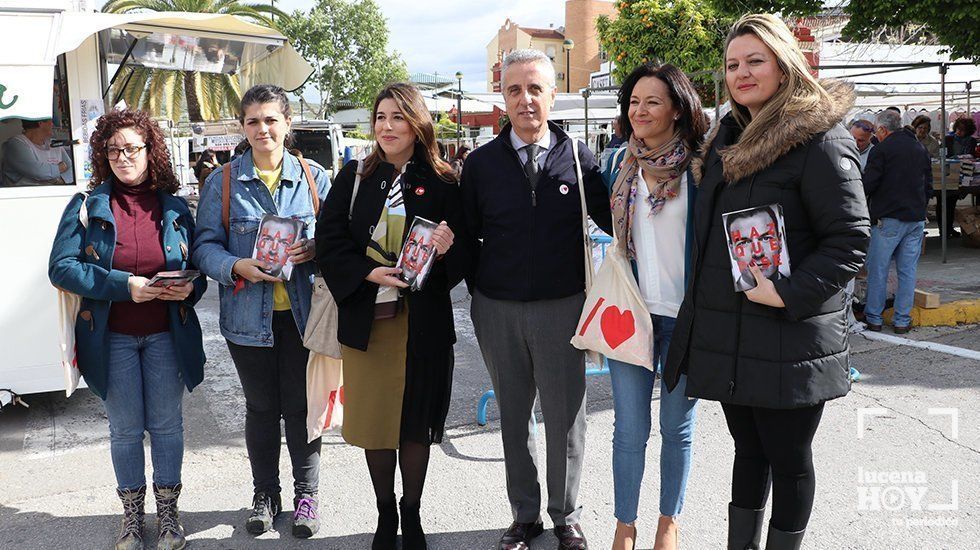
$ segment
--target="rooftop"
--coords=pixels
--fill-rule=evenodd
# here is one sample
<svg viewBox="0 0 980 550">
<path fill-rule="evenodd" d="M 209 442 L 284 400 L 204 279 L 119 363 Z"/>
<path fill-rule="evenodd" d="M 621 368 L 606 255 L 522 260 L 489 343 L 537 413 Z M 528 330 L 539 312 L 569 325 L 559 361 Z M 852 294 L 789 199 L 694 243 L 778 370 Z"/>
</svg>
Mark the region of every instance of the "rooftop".
<svg viewBox="0 0 980 550">
<path fill-rule="evenodd" d="M 556 29 L 533 28 L 520 26 L 519 28 L 534 38 L 562 40 L 565 38 L 563 33 Z"/>
</svg>

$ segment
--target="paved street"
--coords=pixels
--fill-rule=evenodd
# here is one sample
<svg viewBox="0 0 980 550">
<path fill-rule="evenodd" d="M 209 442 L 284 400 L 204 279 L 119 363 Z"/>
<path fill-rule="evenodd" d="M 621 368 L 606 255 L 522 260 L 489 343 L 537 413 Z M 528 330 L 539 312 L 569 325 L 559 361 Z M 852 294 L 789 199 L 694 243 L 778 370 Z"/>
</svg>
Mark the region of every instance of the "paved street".
<svg viewBox="0 0 980 550">
<path fill-rule="evenodd" d="M 863 375 L 848 397 L 829 403 L 815 443 L 818 484 L 816 502 L 805 549 L 976 549 L 980 535 L 980 368 L 980 327 L 917 328 L 910 339 L 952 346 L 938 351 L 852 335 L 853 362 Z M 371 488 L 361 451 L 345 445 L 336 433 L 325 436 L 321 465 L 322 530 L 311 542 L 292 539 L 287 514 L 281 515 L 277 531 L 253 539 L 242 527 L 252 491 L 242 432 L 244 405 L 235 371 L 217 327 L 217 303 L 212 290 L 200 307 L 209 360 L 204 383 L 184 400 L 186 440 L 182 518 L 194 548 L 369 548 L 376 516 Z M 119 506 L 109 457 L 107 422 L 98 399 L 84 390 L 67 400 L 62 393 L 29 396 L 30 409 L 9 408 L 0 414 L 0 548 L 57 549 L 108 548 L 118 527 Z M 454 393 L 445 443 L 433 450 L 422 518 L 432 549 L 491 549 L 510 520 L 496 410 L 492 404 L 488 426 L 477 427 L 474 416 L 477 399 L 489 384 L 468 318 L 468 300 L 457 288 L 456 309 L 459 336 Z M 693 467 L 682 520 L 682 547 L 689 549 L 724 548 L 732 446 L 718 403 L 699 404 Z M 589 381 L 588 446 L 580 499 L 584 506 L 583 525 L 594 549 L 608 547 L 614 525 L 611 468 L 612 403 L 608 377 L 594 377 Z M 657 518 L 659 435 L 652 436 L 639 523 L 639 548 L 650 548 Z M 533 548 L 555 548 L 555 538 L 549 533 L 537 540 Z M 290 480 L 288 460 L 283 446 L 283 480 Z M 155 529 L 150 521 L 148 541 L 155 541 Z"/>
</svg>

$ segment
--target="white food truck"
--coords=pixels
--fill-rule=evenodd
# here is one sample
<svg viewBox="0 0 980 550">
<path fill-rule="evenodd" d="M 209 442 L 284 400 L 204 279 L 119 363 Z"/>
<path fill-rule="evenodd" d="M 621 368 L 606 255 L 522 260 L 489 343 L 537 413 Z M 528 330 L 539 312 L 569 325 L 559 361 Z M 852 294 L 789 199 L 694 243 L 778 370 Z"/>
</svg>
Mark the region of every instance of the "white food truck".
<svg viewBox="0 0 980 550">
<path fill-rule="evenodd" d="M 115 104 L 109 85 L 133 72 L 127 68 L 146 67 L 234 74 L 242 91 L 257 83 L 275 83 L 290 91 L 300 87 L 314 71 L 278 32 L 229 15 L 171 13 L 108 14 L 77 10 L 80 2 L 39 0 L 31 2 L 0 2 L 0 144 L 21 134 L 22 121 L 54 120 L 53 146 L 67 146 L 73 166 L 59 181 L 38 185 L 0 185 L 0 234 L 7 235 L 8 262 L 0 272 L 0 406 L 13 395 L 62 390 L 67 386 L 59 346 L 57 293 L 47 278 L 48 259 L 57 225 L 65 205 L 76 192 L 87 189 L 90 175 L 88 140 L 98 117 Z"/>
</svg>

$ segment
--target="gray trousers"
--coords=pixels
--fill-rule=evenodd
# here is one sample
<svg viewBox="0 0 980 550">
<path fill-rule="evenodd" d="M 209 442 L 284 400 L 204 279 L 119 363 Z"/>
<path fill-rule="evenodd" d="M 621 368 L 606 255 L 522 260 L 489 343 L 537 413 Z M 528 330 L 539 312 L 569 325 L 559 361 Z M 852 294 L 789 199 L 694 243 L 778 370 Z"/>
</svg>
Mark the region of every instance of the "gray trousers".
<svg viewBox="0 0 980 550">
<path fill-rule="evenodd" d="M 541 498 L 535 439 L 531 424 L 535 394 L 539 397 L 546 433 L 546 475 L 548 494 L 548 514 L 556 526 L 579 523 L 581 508 L 577 503 L 584 452 L 586 429 L 585 406 L 586 402 L 584 353 L 570 345 L 585 299 L 584 293 L 562 299 L 525 302 L 495 300 L 476 292 L 472 298 L 471 314 L 476 334 L 495 392 L 500 414 L 508 496 L 515 521 L 525 523 L 536 522 L 540 518 Z"/>
</svg>

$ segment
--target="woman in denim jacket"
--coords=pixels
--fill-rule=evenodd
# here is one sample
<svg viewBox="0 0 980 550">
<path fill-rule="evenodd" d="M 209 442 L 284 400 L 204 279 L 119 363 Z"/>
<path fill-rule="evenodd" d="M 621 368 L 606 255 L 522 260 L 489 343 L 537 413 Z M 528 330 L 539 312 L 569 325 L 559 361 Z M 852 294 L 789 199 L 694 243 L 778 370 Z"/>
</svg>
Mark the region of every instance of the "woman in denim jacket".
<svg viewBox="0 0 980 550">
<path fill-rule="evenodd" d="M 184 387 L 190 391 L 203 380 L 204 355 L 201 329 L 193 307 L 206 289 L 206 279 L 164 288 L 147 286 L 148 279 L 160 271 L 192 269 L 188 252 L 194 236 L 193 220 L 185 200 L 173 195 L 178 187 L 159 126 L 142 111 L 111 111 L 99 119 L 90 142 L 93 172 L 90 195 L 76 195 L 67 205 L 57 230 L 49 264 L 49 278 L 55 286 L 82 297 L 75 328 L 77 364 L 90 389 L 103 399 L 110 426 L 110 451 L 117 482 L 117 493 L 124 505 L 124 518 L 115 549 L 138 549 L 143 547 L 145 481 L 144 431 L 150 434 L 160 549 L 183 548 L 185 543 L 177 512 L 183 449 L 182 399 Z M 88 222 L 82 222 L 84 204 Z"/>
<path fill-rule="evenodd" d="M 290 130 L 291 112 L 285 90 L 273 85 L 257 85 L 246 92 L 241 101 L 241 121 L 251 149 L 208 176 L 198 211 L 198 234 L 192 257 L 202 271 L 220 283 L 220 327 L 241 380 L 246 402 L 245 439 L 252 471 L 254 490 L 252 510 L 245 527 L 255 535 L 269 530 L 281 508 L 279 466 L 281 433 L 279 419 L 285 420 L 285 434 L 294 476 L 294 498 L 293 535 L 304 539 L 318 531 L 317 503 L 320 438 L 307 442 L 306 368 L 309 354 L 302 341 L 310 309 L 312 295 L 315 217 L 312 191 L 299 159 L 284 148 Z M 287 282 L 263 272 L 264 262 L 252 258 L 259 224 L 265 214 L 297 219 L 304 223 L 301 238 L 285 250 L 295 265 Z M 314 163 L 309 163 L 318 197 L 325 197 L 330 183 L 325 170 Z M 228 212 L 223 212 L 223 171 L 231 170 Z"/>
</svg>

